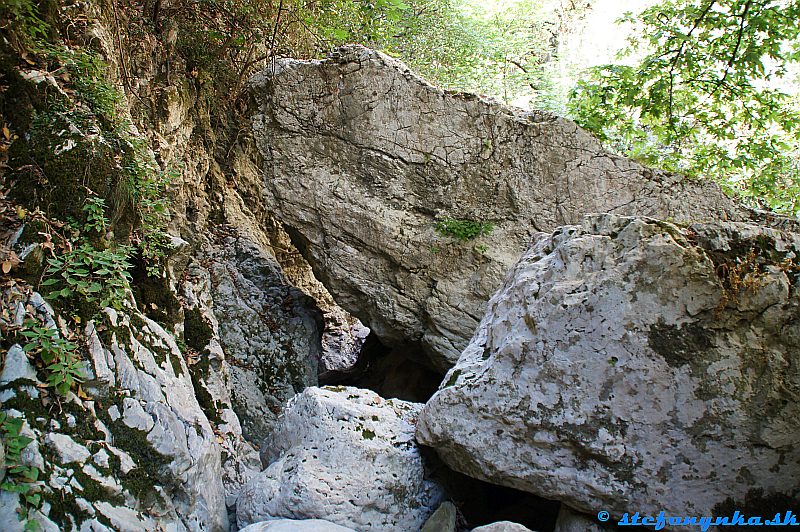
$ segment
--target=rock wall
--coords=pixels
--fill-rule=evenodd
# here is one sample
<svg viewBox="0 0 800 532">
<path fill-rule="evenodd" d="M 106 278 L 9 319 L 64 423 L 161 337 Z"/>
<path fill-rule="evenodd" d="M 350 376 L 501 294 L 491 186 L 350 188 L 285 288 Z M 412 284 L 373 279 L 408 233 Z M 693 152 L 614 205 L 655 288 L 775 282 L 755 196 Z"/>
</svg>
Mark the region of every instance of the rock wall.
<svg viewBox="0 0 800 532">
<path fill-rule="evenodd" d="M 135 530 L 171 527 L 176 530 L 224 531 L 229 528 L 222 478 L 221 453 L 213 430 L 196 398 L 189 369 L 173 337 L 157 324 L 135 311 L 117 312 L 108 308 L 100 320 L 88 322 L 86 329 L 90 358 L 84 366 L 86 381 L 80 395 L 70 392 L 63 400 L 48 393 L 19 345 L 12 346 L 5 358 L 0 385 L 0 399 L 8 416 L 23 420 L 23 434 L 33 439 L 22 454 L 22 464 L 37 467 L 42 482 L 37 491 L 45 502 L 34 516 L 44 530 L 86 529 L 99 530 Z M 11 315 L 17 324 L 32 318 L 47 323 L 62 336 L 74 335 L 39 295 L 20 286 L 7 286 L 2 295 L 2 315 Z M 15 493 L 3 491 L 1 529 L 24 530 L 14 510 L 19 507 Z"/>
<path fill-rule="evenodd" d="M 599 142 L 572 122 L 543 112 L 523 113 L 474 95 L 449 93 L 429 85 L 396 60 L 359 46 L 342 48 L 325 61 L 280 60 L 250 80 L 251 91 L 260 106 L 253 120 L 254 137 L 263 158 L 268 203 L 339 304 L 365 322 L 386 345 L 407 344 L 425 349 L 436 368 L 447 369 L 456 361 L 482 316 L 486 303 L 537 231 L 549 231 L 561 225 L 579 222 L 585 213 L 639 214 L 684 221 L 719 219 L 741 220 L 750 216 L 712 184 L 651 170 L 602 150 Z M 495 229 L 474 241 L 465 242 L 437 233 L 435 221 L 448 218 L 492 223 Z"/>
<path fill-rule="evenodd" d="M 795 420 L 800 414 L 800 406 L 794 399 L 800 392 L 800 283 L 798 235 L 743 223 L 697 223 L 683 227 L 650 219 L 595 214 L 582 223 L 540 235 L 490 302 L 488 311 L 467 349 L 420 415 L 416 438 L 423 444 L 433 446 L 450 467 L 474 477 L 536 493 L 590 514 L 604 508 L 614 517 L 637 511 L 645 515 L 728 515 L 737 509 L 771 517 L 800 503 L 800 451 Z"/>
<path fill-rule="evenodd" d="M 309 385 L 317 384 L 317 370 L 351 364 L 364 336 L 355 319 L 337 306 L 295 248 L 263 198 L 266 193 L 262 173 L 262 159 L 240 109 L 247 104 L 216 93 L 220 88 L 187 75 L 192 68 L 174 52 L 175 34 L 147 31 L 127 41 L 115 32 L 125 11 L 108 12 L 105 8 L 90 5 L 88 16 L 97 21 L 90 30 L 109 65 L 108 74 L 124 90 L 132 119 L 153 150 L 154 162 L 161 168 L 175 173 L 170 190 L 170 231 L 183 244 L 165 285 L 154 289 L 177 301 L 174 315 L 160 316 L 198 356 L 196 382 L 211 395 L 202 403 L 212 420 L 218 420 L 223 411 L 232 410 L 239 416 L 246 439 L 257 444 L 269 430 L 286 400 Z M 136 294 L 140 306 L 148 313 L 151 307 L 144 294 Z M 154 307 L 164 308 L 163 301 L 156 301 Z"/>
</svg>

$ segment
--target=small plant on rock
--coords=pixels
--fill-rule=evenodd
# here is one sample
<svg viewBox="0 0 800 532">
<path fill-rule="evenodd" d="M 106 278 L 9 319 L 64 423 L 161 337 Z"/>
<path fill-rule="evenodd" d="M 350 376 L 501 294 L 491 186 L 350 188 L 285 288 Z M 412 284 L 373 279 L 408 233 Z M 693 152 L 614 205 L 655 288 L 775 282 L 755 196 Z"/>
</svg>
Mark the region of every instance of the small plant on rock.
<svg viewBox="0 0 800 532">
<path fill-rule="evenodd" d="M 451 236 L 463 242 L 469 241 L 483 235 L 488 235 L 494 228 L 492 224 L 488 222 L 475 221 L 466 219 L 445 218 L 436 222 L 435 228 L 437 232 L 444 236 Z"/>
<path fill-rule="evenodd" d="M 67 394 L 74 385 L 83 381 L 84 377 L 81 362 L 78 355 L 78 346 L 72 342 L 60 337 L 55 329 L 40 325 L 30 319 L 26 324 L 26 328 L 19 333 L 28 340 L 22 349 L 27 353 L 38 354 L 48 372 L 47 384 L 55 389 L 57 393 L 63 396 Z"/>
<path fill-rule="evenodd" d="M 122 310 L 127 294 L 131 277 L 128 271 L 133 267 L 129 261 L 133 250 L 130 246 L 116 245 L 107 248 L 103 241 L 109 221 L 105 215 L 105 204 L 102 198 L 88 197 L 83 208 L 85 219 L 82 224 L 74 228 L 79 234 L 78 238 L 67 243 L 67 250 L 63 253 L 48 259 L 48 268 L 45 273 L 46 279 L 40 286 L 51 287 L 47 297 L 52 300 L 56 300 L 88 303 L 94 312 L 106 307 Z"/>
<path fill-rule="evenodd" d="M 53 300 L 79 298 L 83 301 L 98 305 L 98 310 L 107 307 L 112 307 L 118 310 L 123 308 L 131 278 L 128 270 L 132 267 L 128 259 L 131 251 L 129 246 L 120 246 L 115 249 L 97 249 L 85 241 L 75 249 L 57 257 L 48 259 L 49 266 L 47 273 L 51 278 L 43 282 L 41 286 L 54 287 L 47 297 Z"/>
<path fill-rule="evenodd" d="M 21 511 L 19 519 L 25 521 L 24 530 L 29 531 L 38 529 L 36 521 L 28 520 L 28 509 L 38 507 L 41 503 L 41 495 L 34 492 L 40 473 L 39 469 L 35 466 L 23 464 L 21 457 L 22 452 L 33 439 L 21 434 L 24 419 L 10 417 L 6 412 L 0 412 L 0 431 L 5 449 L 5 464 L 7 468 L 6 480 L 0 484 L 0 489 L 13 493 L 19 494 Z"/>
</svg>

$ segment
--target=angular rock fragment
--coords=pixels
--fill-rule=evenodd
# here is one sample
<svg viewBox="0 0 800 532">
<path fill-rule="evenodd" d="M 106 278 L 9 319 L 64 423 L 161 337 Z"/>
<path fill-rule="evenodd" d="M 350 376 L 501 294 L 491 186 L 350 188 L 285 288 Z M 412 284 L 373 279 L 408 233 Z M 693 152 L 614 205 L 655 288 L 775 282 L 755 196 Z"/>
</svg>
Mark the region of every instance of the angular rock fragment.
<svg viewBox="0 0 800 532">
<path fill-rule="evenodd" d="M 554 532 L 602 532 L 605 530 L 614 530 L 613 525 L 603 525 L 595 518 L 575 512 L 565 505 L 562 505 L 555 527 Z M 614 519 L 613 523 L 618 522 Z M 612 524 L 612 521 L 607 522 Z"/>
<path fill-rule="evenodd" d="M 427 520 L 421 530 L 421 532 L 455 532 L 457 521 L 457 509 L 453 503 L 447 501 L 442 503 L 439 507 Z"/>
<path fill-rule="evenodd" d="M 472 532 L 532 532 L 530 529 L 520 524 L 508 521 L 501 521 L 474 528 Z"/>
<path fill-rule="evenodd" d="M 302 520 L 279 519 L 279 520 L 266 521 L 253 524 L 243 528 L 238 532 L 354 532 L 353 529 L 340 526 L 328 521 L 316 519 Z"/>
</svg>

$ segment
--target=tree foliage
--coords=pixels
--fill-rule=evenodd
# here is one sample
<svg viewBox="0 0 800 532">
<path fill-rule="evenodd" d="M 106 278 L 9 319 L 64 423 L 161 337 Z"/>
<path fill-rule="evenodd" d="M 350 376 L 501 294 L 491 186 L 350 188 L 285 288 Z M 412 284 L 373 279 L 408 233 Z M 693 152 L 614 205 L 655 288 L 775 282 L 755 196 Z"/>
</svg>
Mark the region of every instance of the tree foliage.
<svg viewBox="0 0 800 532">
<path fill-rule="evenodd" d="M 729 190 L 743 195 L 752 206 L 770 208 L 789 214 L 800 214 L 800 177 L 797 164 L 800 159 L 800 107 L 796 96 L 787 91 L 792 63 L 800 59 L 800 2 L 793 0 L 666 0 L 635 16 L 628 14 L 624 20 L 637 25 L 630 46 L 620 58 L 642 56 L 635 64 L 612 64 L 594 68 L 570 95 L 569 110 L 579 123 L 597 134 L 611 148 L 657 166 L 691 176 L 716 178 Z"/>
<path fill-rule="evenodd" d="M 539 1 L 521 0 L 493 5 L 473 0 L 189 0 L 164 7 L 159 1 L 141 12 L 158 33 L 175 30 L 178 50 L 201 81 L 214 80 L 233 87 L 273 57 L 289 56 L 310 58 L 324 56 L 334 48 L 347 43 L 359 43 L 399 57 L 428 79 L 447 88 L 483 93 L 510 101 L 526 93 L 544 101 L 549 89 L 545 66 L 553 56 L 554 24 L 548 21 Z"/>
<path fill-rule="evenodd" d="M 398 55 L 426 77 L 445 87 L 490 95 L 508 102 L 524 97 L 540 105 L 546 105 L 551 91 L 551 80 L 546 69 L 554 57 L 557 37 L 555 23 L 549 19 L 543 4 L 534 0 L 521 0 L 496 4 L 472 1 L 426 0 L 406 13 L 401 22 L 405 29 L 394 42 L 386 43 L 387 50 Z"/>
</svg>

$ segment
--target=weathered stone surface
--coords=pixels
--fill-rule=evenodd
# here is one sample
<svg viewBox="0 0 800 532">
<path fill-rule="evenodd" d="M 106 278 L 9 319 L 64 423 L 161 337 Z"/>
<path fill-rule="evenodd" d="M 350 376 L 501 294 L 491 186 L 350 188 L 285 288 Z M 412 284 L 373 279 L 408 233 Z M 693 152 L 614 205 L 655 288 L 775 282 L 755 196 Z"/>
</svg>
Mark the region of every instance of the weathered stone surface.
<svg viewBox="0 0 800 532">
<path fill-rule="evenodd" d="M 697 223 L 684 228 L 650 219 L 597 215 L 587 217 L 582 225 L 562 227 L 550 235 L 540 235 L 493 298 L 478 331 L 441 388 L 423 409 L 417 428 L 418 441 L 433 447 L 450 466 L 463 473 L 565 502 L 571 507 L 589 514 L 603 508 L 616 517 L 631 510 L 654 515 L 663 510 L 674 515 L 714 515 L 714 507 L 723 503 L 740 504 L 755 489 L 764 489 L 764 498 L 800 496 L 800 454 L 796 424 L 800 411 L 800 323 L 797 262 L 800 245 L 799 235 L 740 223 Z"/>
<path fill-rule="evenodd" d="M 130 397 L 121 398 L 122 418 L 114 422 L 107 418 L 112 435 L 112 443 L 126 450 L 131 443 L 120 432 L 123 425 L 134 431 L 141 431 L 154 451 L 165 458 L 166 464 L 160 474 L 170 482 L 163 501 L 175 503 L 175 511 L 187 527 L 194 529 L 222 530 L 228 526 L 220 470 L 220 452 L 212 429 L 197 400 L 191 378 L 181 353 L 173 338 L 156 323 L 143 316 L 135 314 L 118 314 L 106 308 L 113 331 L 104 343 L 104 350 L 113 355 L 117 387 L 128 391 Z"/>
<path fill-rule="evenodd" d="M 254 135 L 264 159 L 268 202 L 339 304 L 369 325 L 386 345 L 415 344 L 422 346 L 440 369 L 450 368 L 466 345 L 483 314 L 486 302 L 501 284 L 504 275 L 524 251 L 535 232 L 577 222 L 588 212 L 639 214 L 685 221 L 716 218 L 743 219 L 748 215 L 714 185 L 654 171 L 603 150 L 597 140 L 570 121 L 541 112 L 524 113 L 473 95 L 449 93 L 427 84 L 394 59 L 361 47 L 350 45 L 324 61 L 277 60 L 272 67 L 249 80 L 252 92 L 261 105 L 253 120 Z M 436 233 L 437 217 L 489 221 L 495 226 L 490 234 L 467 243 Z"/>
<path fill-rule="evenodd" d="M 34 369 L 28 359 L 21 346 L 15 343 L 5 354 L 4 364 L 0 376 L 0 385 L 4 385 L 9 384 L 17 380 L 26 380 L 35 382 L 38 380 Z"/>
<path fill-rule="evenodd" d="M 315 277 L 311 267 L 292 243 L 288 235 L 279 225 L 272 231 L 273 249 L 277 260 L 290 283 L 312 297 L 323 314 L 325 325 L 322 337 L 322 348 L 319 367 L 320 374 L 331 371 L 340 371 L 350 369 L 358 360 L 359 352 L 370 330 L 357 319 L 338 306 L 323 284 Z"/>
<path fill-rule="evenodd" d="M 322 353 L 320 359 L 320 374 L 327 372 L 348 370 L 354 366 L 358 360 L 360 352 L 370 332 L 358 319 L 354 318 L 338 307 L 334 307 L 330 312 L 325 312 L 325 331 L 322 338 Z"/>
<path fill-rule="evenodd" d="M 562 504 L 555 526 L 554 532 L 603 532 L 607 530 L 613 530 L 616 528 L 611 525 L 601 525 L 597 519 L 586 515 L 575 512 L 565 505 Z M 613 523 L 618 522 L 614 519 Z"/>
<path fill-rule="evenodd" d="M 421 405 L 397 400 L 384 400 L 373 392 L 350 387 L 312 388 L 292 398 L 275 429 L 262 445 L 262 461 L 268 468 L 244 486 L 237 502 L 237 519 L 240 526 L 276 518 L 305 519 L 323 519 L 358 530 L 418 530 L 441 501 L 442 493 L 437 485 L 425 479 L 424 464 L 414 438 L 414 424 Z"/>
<path fill-rule="evenodd" d="M 57 455 L 61 464 L 76 463 L 80 465 L 87 461 L 91 454 L 87 448 L 77 443 L 67 435 L 55 433 L 48 433 L 44 439 L 45 444 L 53 450 Z"/>
<path fill-rule="evenodd" d="M 54 406 L 54 390 L 38 390 L 26 379 L 0 384 L 4 399 L 3 407 L 8 416 L 23 419 L 21 434 L 32 439 L 21 455 L 21 462 L 39 469 L 39 492 L 42 496 L 41 511 L 31 515 L 46 530 L 107 530 L 94 520 L 111 523 L 116 530 L 189 530 L 222 531 L 228 529 L 217 438 L 197 401 L 187 367 L 173 337 L 159 325 L 132 309 L 120 312 L 107 308 L 101 318 L 88 323 L 85 331 L 90 361 L 85 368 L 85 386 L 82 398 L 71 392 Z M 50 308 L 37 304 L 33 292 L 19 284 L 4 293 L 3 304 L 12 305 L 23 301 L 27 319 L 35 319 L 42 323 L 60 323 L 61 331 L 68 336 L 72 334 Z M 0 515 L 14 515 L 19 502 L 5 497 L 0 502 Z M 3 530 L 22 530 L 24 522 L 3 523 Z"/>
<path fill-rule="evenodd" d="M 340 526 L 329 521 L 316 519 L 300 520 L 281 519 L 281 520 L 266 521 L 249 525 L 238 532 L 354 532 L 353 529 Z"/>
<path fill-rule="evenodd" d="M 508 521 L 502 521 L 474 528 L 472 532 L 532 532 L 530 529 L 522 525 Z"/>
<path fill-rule="evenodd" d="M 318 363 L 321 351 L 322 317 L 311 298 L 289 284 L 276 261 L 250 240 L 242 237 L 224 236 L 213 249 L 209 269 L 213 312 L 218 322 L 219 341 L 225 354 L 232 405 L 241 423 L 244 436 L 251 441 L 259 442 L 266 436 L 285 402 L 297 392 L 317 384 Z"/>
<path fill-rule="evenodd" d="M 457 519 L 457 509 L 453 503 L 446 501 L 441 504 L 425 523 L 420 532 L 455 532 Z"/>
</svg>

